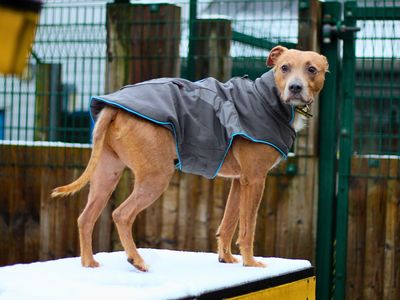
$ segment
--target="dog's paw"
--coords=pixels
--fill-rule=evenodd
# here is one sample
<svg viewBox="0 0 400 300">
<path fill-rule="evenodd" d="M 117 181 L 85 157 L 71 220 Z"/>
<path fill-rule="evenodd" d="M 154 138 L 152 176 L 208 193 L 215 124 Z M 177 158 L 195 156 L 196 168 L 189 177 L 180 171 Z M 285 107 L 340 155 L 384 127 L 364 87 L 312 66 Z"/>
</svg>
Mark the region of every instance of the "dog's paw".
<svg viewBox="0 0 400 300">
<path fill-rule="evenodd" d="M 220 263 L 237 263 L 240 261 L 232 255 L 231 254 L 227 255 L 229 254 L 225 254 L 223 256 L 219 256 L 219 258 L 218 259 Z"/>
<path fill-rule="evenodd" d="M 85 267 L 92 268 L 96 268 L 100 266 L 100 264 L 96 261 L 94 259 L 92 260 L 82 261 L 82 266 Z"/>
<path fill-rule="evenodd" d="M 245 262 L 243 262 L 243 266 L 248 267 L 260 267 L 264 268 L 268 266 L 264 263 L 253 259 Z"/>
<path fill-rule="evenodd" d="M 131 264 L 137 269 L 140 271 L 145 272 L 147 272 L 149 270 L 149 266 L 142 260 L 135 261 L 133 258 L 128 258 L 127 261 Z"/>
</svg>

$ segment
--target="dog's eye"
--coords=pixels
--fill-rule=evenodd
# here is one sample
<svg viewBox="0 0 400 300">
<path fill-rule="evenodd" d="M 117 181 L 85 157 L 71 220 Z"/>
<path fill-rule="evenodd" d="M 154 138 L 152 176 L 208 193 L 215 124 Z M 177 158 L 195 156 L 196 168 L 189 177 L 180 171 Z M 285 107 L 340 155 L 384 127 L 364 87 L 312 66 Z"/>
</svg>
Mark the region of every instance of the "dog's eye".
<svg viewBox="0 0 400 300">
<path fill-rule="evenodd" d="M 310 65 L 307 69 L 307 70 L 310 74 L 314 74 L 313 75 L 317 73 L 317 69 L 315 67 L 311 66 Z"/>
<path fill-rule="evenodd" d="M 287 73 L 289 70 L 289 66 L 287 65 L 283 65 L 281 66 L 281 70 L 283 73 Z"/>
</svg>

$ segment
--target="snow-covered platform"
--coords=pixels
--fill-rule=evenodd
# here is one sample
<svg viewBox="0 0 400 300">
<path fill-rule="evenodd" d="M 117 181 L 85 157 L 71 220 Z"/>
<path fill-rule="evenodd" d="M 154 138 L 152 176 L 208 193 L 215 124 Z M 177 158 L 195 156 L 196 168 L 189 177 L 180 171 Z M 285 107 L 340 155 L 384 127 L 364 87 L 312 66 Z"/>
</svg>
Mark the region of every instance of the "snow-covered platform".
<svg viewBox="0 0 400 300">
<path fill-rule="evenodd" d="M 315 287 L 314 271 L 309 261 L 275 258 L 257 258 L 267 264 L 267 268 L 257 268 L 243 267 L 239 264 L 223 264 L 218 262 L 217 255 L 213 253 L 202 253 L 147 249 L 138 250 L 150 266 L 149 272 L 143 273 L 136 270 L 128 263 L 124 252 L 100 253 L 95 256 L 97 261 L 101 264 L 100 268 L 93 269 L 80 267 L 80 258 L 70 258 L 51 261 L 0 267 L 0 299 L 35 299 L 39 300 L 54 299 L 141 299 L 218 299 L 239 297 L 234 299 L 307 299 L 314 299 Z"/>
</svg>

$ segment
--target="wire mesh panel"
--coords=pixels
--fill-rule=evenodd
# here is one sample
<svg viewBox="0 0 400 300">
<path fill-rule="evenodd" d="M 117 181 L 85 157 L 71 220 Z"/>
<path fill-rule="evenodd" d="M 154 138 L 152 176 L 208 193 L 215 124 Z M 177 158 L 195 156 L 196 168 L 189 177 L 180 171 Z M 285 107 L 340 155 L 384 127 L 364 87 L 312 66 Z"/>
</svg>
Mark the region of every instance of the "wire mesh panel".
<svg viewBox="0 0 400 300">
<path fill-rule="evenodd" d="M 36 140 L 90 143 L 90 120 L 87 116 L 88 112 L 88 103 L 91 96 L 106 92 L 106 62 L 114 58 L 107 56 L 106 7 L 104 1 L 94 1 L 87 3 L 76 1 L 48 1 L 43 9 L 29 66 L 22 79 L 11 77 L 0 78 L 0 109 L 3 116 L 1 131 L 4 140 L 20 140 L 31 141 Z M 198 19 L 226 19 L 232 21 L 232 36 L 234 40 L 229 54 L 233 60 L 233 65 L 227 76 L 249 74 L 252 79 L 266 71 L 265 60 L 269 49 L 275 44 L 282 43 L 294 46 L 297 41 L 297 1 L 266 1 L 198 1 Z M 178 53 L 183 68 L 176 75 L 187 77 L 187 65 L 189 34 L 189 3 L 185 1 L 172 1 L 181 8 L 181 34 L 172 38 L 180 40 Z M 152 36 L 148 35 L 146 39 L 161 40 L 163 33 L 158 31 L 162 20 L 146 20 L 141 16 L 142 25 L 136 29 L 145 30 L 143 23 L 153 23 Z M 143 60 L 143 53 L 130 53 L 121 58 L 126 61 L 136 61 Z M 160 66 L 164 63 L 155 51 L 153 58 Z M 130 38 L 131 43 L 141 43 L 134 34 Z M 134 4 L 151 3 L 151 1 L 133 1 Z M 196 36 L 199 41 L 210 36 Z M 150 9 L 150 13 L 158 8 L 154 5 Z M 143 67 L 136 72 L 145 72 Z M 210 38 L 219 39 L 223 37 L 218 36 Z M 110 35 L 110 40 L 116 39 Z"/>
<path fill-rule="evenodd" d="M 400 18 L 399 9 L 400 1 L 357 1 L 357 6 L 353 11 L 357 19 L 357 26 L 361 28 L 356 38 L 356 61 L 353 153 L 349 183 L 349 212 L 347 274 L 347 299 L 398 299 L 400 295 L 400 274 L 399 270 L 400 254 L 400 212 L 399 208 L 400 198 L 400 77 Z"/>
</svg>

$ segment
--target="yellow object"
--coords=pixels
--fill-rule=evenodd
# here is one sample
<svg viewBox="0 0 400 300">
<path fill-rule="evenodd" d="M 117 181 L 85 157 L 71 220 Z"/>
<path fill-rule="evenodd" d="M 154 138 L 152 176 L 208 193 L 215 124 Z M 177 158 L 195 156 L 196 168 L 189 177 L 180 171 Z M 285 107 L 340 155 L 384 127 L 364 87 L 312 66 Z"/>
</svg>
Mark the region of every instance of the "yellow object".
<svg viewBox="0 0 400 300">
<path fill-rule="evenodd" d="M 25 11 L 20 9 L 8 8 L 10 7 L 0 5 L 0 74 L 12 74 L 21 75 L 27 63 L 33 40 L 35 35 L 36 25 L 39 19 L 39 13 L 32 11 Z"/>
<path fill-rule="evenodd" d="M 243 295 L 231 298 L 228 299 L 232 300 L 307 300 L 315 300 L 315 294 L 316 282 L 315 275 L 311 277 L 307 278 L 274 287 Z"/>
</svg>

